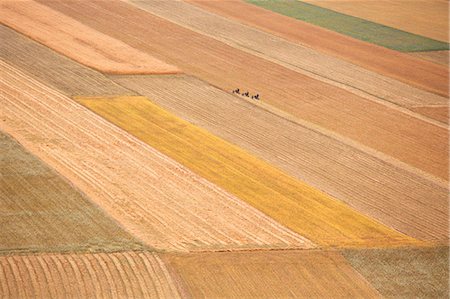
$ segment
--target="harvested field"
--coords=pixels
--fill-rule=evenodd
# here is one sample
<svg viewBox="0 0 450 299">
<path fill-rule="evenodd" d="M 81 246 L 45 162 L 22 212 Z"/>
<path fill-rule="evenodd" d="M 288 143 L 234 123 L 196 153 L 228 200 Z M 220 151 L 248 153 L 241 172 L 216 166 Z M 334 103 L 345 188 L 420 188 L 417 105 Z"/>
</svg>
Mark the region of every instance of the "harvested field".
<svg viewBox="0 0 450 299">
<path fill-rule="evenodd" d="M 184 0 L 217 14 L 260 29 L 291 41 L 340 58 L 381 74 L 385 75 L 444 96 L 448 96 L 448 72 L 446 68 L 415 58 L 410 55 L 357 40 L 326 29 L 273 12 L 239 0 L 217 1 L 195 0 Z"/>
<path fill-rule="evenodd" d="M 216 39 L 260 57 L 270 60 L 298 72 L 348 90 L 355 93 L 360 93 L 365 97 L 372 98 L 376 101 L 382 100 L 402 106 L 407 107 L 414 105 L 438 104 L 442 105 L 447 104 L 448 99 L 410 86 L 394 79 L 388 78 L 360 67 L 301 45 L 296 44 L 264 32 L 215 15 L 182 1 L 138 0 L 128 0 L 132 3 L 141 8 L 178 24 Z"/>
<path fill-rule="evenodd" d="M 385 298 L 449 298 L 449 267 L 448 263 L 449 259 L 449 247 L 442 247 L 440 248 L 419 248 L 401 249 L 392 250 L 388 249 L 372 250 L 347 250 L 342 253 L 353 268 L 363 275 L 381 294 Z"/>
<path fill-rule="evenodd" d="M 382 160 L 370 154 L 363 148 L 357 148 L 348 145 L 311 127 L 289 121 L 248 102 L 224 92 L 192 77 L 186 76 L 114 76 L 113 79 L 120 84 L 150 98 L 155 103 L 170 112 L 194 124 L 268 162 L 292 176 L 347 203 L 354 208 L 403 233 L 425 240 L 440 240 L 445 243 L 448 239 L 448 191 L 445 184 L 440 185 L 387 159 Z"/>
<path fill-rule="evenodd" d="M 435 107 L 431 106 L 427 107 L 426 106 L 422 107 L 415 107 L 411 108 L 411 110 L 437 120 L 444 123 L 448 124 L 449 122 L 449 107 L 447 106 L 441 106 Z"/>
<path fill-rule="evenodd" d="M 166 254 L 161 257 L 167 263 L 169 269 L 184 282 L 189 292 L 196 298 L 380 298 L 379 293 L 347 263 L 343 257 L 336 252 L 302 251 L 237 252 L 204 253 L 190 254 Z"/>
<path fill-rule="evenodd" d="M 191 172 L 172 160 L 58 92 L 46 87 L 30 77 L 5 63 L 0 61 L 0 70 L 2 74 L 0 85 L 0 100 L 2 107 L 0 111 L 0 128 L 9 133 L 27 148 L 72 182 L 113 218 L 146 244 L 152 247 L 163 250 L 217 250 L 247 248 L 285 248 L 312 247 L 311 243 L 277 223 L 260 212 Z"/>
<path fill-rule="evenodd" d="M 20 34 L 9 28 L 0 24 L 0 39 L 2 42 L 0 45 L 0 59 L 28 73 L 46 85 L 59 90 L 68 95 L 133 95 L 134 93 L 114 83 L 99 72 L 79 64 Z"/>
<path fill-rule="evenodd" d="M 449 45 L 448 43 L 389 27 L 360 18 L 344 14 L 328 9 L 296 0 L 267 0 L 263 1 L 257 0 L 244 0 L 246 1 L 272 11 L 334 31 L 347 35 L 360 40 L 376 44 L 391 49 L 404 52 L 440 50 L 449 50 Z M 376 15 L 376 12 L 371 11 L 368 13 Z M 409 19 L 409 23 L 415 23 Z"/>
<path fill-rule="evenodd" d="M 448 14 L 449 6 L 447 0 L 385 0 L 381 1 L 365 0 L 330 0 L 304 0 L 302 1 L 348 15 L 360 18 L 405 31 L 441 41 L 449 42 L 448 29 L 448 23 L 449 19 Z"/>
<path fill-rule="evenodd" d="M 94 30 L 75 20 L 33 1 L 1 1 L 0 6 L 0 22 L 25 34 L 37 41 L 85 65 L 106 73 L 131 74 L 174 73 L 181 72 L 177 68 L 139 51 L 121 42 Z"/>
<path fill-rule="evenodd" d="M 87 198 L 42 162 L 28 152 L 14 140 L 0 131 L 0 254 L 9 254 L 15 252 L 32 252 L 101 251 L 132 250 L 139 249 L 144 247 L 141 243 L 129 234 L 109 217 L 102 212 Z M 49 144 L 52 144 L 52 140 L 46 140 Z"/>
<path fill-rule="evenodd" d="M 83 22 L 96 29 L 123 41 L 140 50 L 150 53 L 180 67 L 187 72 L 195 75 L 224 90 L 231 90 L 237 87 L 261 94 L 263 101 L 289 112 L 294 116 L 337 133 L 441 178 L 448 180 L 448 130 L 428 123 L 384 106 L 362 98 L 346 91 L 313 79 L 263 59 L 235 49 L 227 45 L 184 28 L 120 1 L 96 2 L 70 2 L 61 0 L 46 3 L 46 4 Z M 115 17 L 123 17 L 122 21 L 124 25 L 118 29 L 113 26 Z M 191 42 L 179 46 L 182 40 L 187 39 Z M 155 26 L 145 26 L 151 23 Z"/>
<path fill-rule="evenodd" d="M 0 257 L 0 293 L 3 298 L 120 298 L 186 298 L 186 296 L 171 277 L 166 267 L 157 255 L 146 252 L 119 252 L 121 253 L 77 254 L 59 254 L 27 255 Z"/>
<path fill-rule="evenodd" d="M 376 222 L 359 214 L 338 201 L 286 175 L 275 168 L 255 158 L 238 148 L 166 112 L 143 97 L 119 97 L 115 98 L 81 98 L 77 101 L 121 128 L 220 187 L 255 207 L 282 224 L 319 245 L 336 247 L 341 246 L 357 247 L 362 246 L 393 246 L 405 244 L 415 244 L 414 240 L 383 226 Z"/>
<path fill-rule="evenodd" d="M 410 53 L 411 55 L 439 64 L 449 67 L 449 51 L 430 51 L 428 52 L 416 52 Z"/>
</svg>

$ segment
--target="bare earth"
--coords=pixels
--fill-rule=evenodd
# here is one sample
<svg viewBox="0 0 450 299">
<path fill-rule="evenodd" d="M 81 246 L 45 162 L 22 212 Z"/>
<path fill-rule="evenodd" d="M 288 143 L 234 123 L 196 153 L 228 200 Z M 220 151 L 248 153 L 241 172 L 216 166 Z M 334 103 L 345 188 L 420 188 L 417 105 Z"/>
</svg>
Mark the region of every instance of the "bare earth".
<svg viewBox="0 0 450 299">
<path fill-rule="evenodd" d="M 168 267 L 175 276 L 183 280 L 187 289 L 194 298 L 329 298 L 380 298 L 379 294 L 360 274 L 353 270 L 340 254 L 336 252 L 324 252 L 305 250 L 302 251 L 230 252 L 184 254 L 163 254 L 162 259 L 168 263 Z"/>
<path fill-rule="evenodd" d="M 118 83 L 148 97 L 163 108 L 227 141 L 236 145 L 272 164 L 293 176 L 347 203 L 358 210 L 397 230 L 420 239 L 446 241 L 448 237 L 448 192 L 445 186 L 434 182 L 426 177 L 409 171 L 397 163 L 393 164 L 388 159 L 382 160 L 367 153 L 364 148 L 357 148 L 348 145 L 333 136 L 327 136 L 313 127 L 301 125 L 287 120 L 242 99 L 231 95 L 189 76 L 113 76 L 112 78 Z"/>
<path fill-rule="evenodd" d="M 0 257 L 0 293 L 3 298 L 40 298 L 44 299 L 51 298 L 165 298 L 170 299 L 183 298 L 187 296 L 172 278 L 162 260 L 155 254 L 144 252 L 122 252 L 118 253 L 78 254 L 60 254 L 24 255 Z"/>
<path fill-rule="evenodd" d="M 69 15 L 142 51 L 161 58 L 225 90 L 231 90 L 237 87 L 262 94 L 262 100 L 299 118 L 308 121 L 375 149 L 443 179 L 448 180 L 448 130 L 357 96 L 344 90 L 313 79 L 268 61 L 233 48 L 216 40 L 204 36 L 157 17 L 121 1 L 95 2 L 75 2 L 53 1 L 46 4 Z M 123 26 L 113 29 L 114 17 L 123 16 Z M 180 41 L 189 39 L 190 43 L 185 43 L 180 47 Z M 144 26 L 150 22 L 155 26 Z"/>
<path fill-rule="evenodd" d="M 173 73 L 180 73 L 179 69 L 154 58 L 131 47 L 126 44 L 98 32 L 77 21 L 33 1 L 1 1 L 0 6 L 0 21 L 4 24 L 24 33 L 39 42 L 81 63 L 107 73 L 130 74 Z"/>
<path fill-rule="evenodd" d="M 0 61 L 0 67 L 3 77 L 0 86 L 1 93 L 0 128 L 12 135 L 31 151 L 67 178 L 124 227 L 148 245 L 159 249 L 172 250 L 214 250 L 236 248 L 274 248 L 311 247 L 311 243 L 280 225 L 260 212 L 194 174 L 180 165 L 58 92 L 46 87 L 23 73 Z"/>
<path fill-rule="evenodd" d="M 266 10 L 240 0 L 217 1 L 199 0 L 185 0 L 210 11 L 238 21 L 245 24 L 259 28 L 292 41 L 335 56 L 384 75 L 388 76 L 444 96 L 448 96 L 448 72 L 446 68 L 411 56 L 409 54 L 403 53 L 360 41 L 301 21 Z"/>
<path fill-rule="evenodd" d="M 449 123 L 449 107 L 447 106 L 440 106 L 436 107 L 430 106 L 425 106 L 423 107 L 418 107 L 410 108 L 413 110 L 419 113 L 424 115 L 428 115 L 430 117 L 447 124 Z"/>
<path fill-rule="evenodd" d="M 410 55 L 424 59 L 428 60 L 435 63 L 443 65 L 448 67 L 449 65 L 449 51 L 430 51 L 428 52 L 416 52 L 410 53 Z"/>
<path fill-rule="evenodd" d="M 449 6 L 447 0 L 384 0 L 380 1 L 368 0 L 302 0 L 302 1 L 349 15 L 372 21 L 381 24 L 441 41 L 449 41 L 448 31 L 449 19 L 448 14 Z"/>
</svg>

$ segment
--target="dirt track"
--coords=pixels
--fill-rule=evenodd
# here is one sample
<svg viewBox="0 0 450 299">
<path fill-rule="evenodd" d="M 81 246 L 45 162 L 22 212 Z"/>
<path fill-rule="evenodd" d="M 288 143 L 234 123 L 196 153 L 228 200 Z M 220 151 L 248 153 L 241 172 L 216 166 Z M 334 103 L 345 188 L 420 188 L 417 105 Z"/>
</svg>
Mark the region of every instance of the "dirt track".
<svg viewBox="0 0 450 299">
<path fill-rule="evenodd" d="M 174 250 L 192 250 L 270 247 L 274 248 L 299 247 L 311 247 L 311 243 L 285 228 L 255 209 L 194 174 L 180 165 L 60 93 L 48 88 L 19 71 L 0 61 L 0 67 L 3 77 L 0 86 L 2 94 L 0 115 L 2 120 L 0 128 L 11 134 L 28 149 L 70 180 L 92 200 L 129 231 L 148 245 L 159 249 Z"/>
<path fill-rule="evenodd" d="M 148 13 L 123 2 L 116 1 L 100 2 L 75 2 L 53 1 L 47 4 L 99 30 L 125 42 L 138 49 L 179 66 L 188 73 L 193 74 L 225 90 L 231 90 L 237 87 L 261 94 L 263 101 L 289 112 L 295 116 L 350 138 L 441 178 L 448 180 L 448 131 L 381 105 L 364 99 L 346 91 L 313 79 L 265 60 L 235 49 L 215 40 L 196 33 Z M 113 29 L 112 23 L 119 15 L 124 17 L 122 27 Z M 180 47 L 180 41 L 186 39 L 191 41 Z M 149 23 L 155 26 L 144 26 Z"/>
<path fill-rule="evenodd" d="M 406 53 L 402 53 L 367 43 L 300 21 L 266 10 L 239 0 L 220 1 L 190 0 L 185 0 L 205 9 L 238 21 L 264 30 L 292 41 L 335 56 L 356 64 L 384 75 L 392 77 L 402 81 L 444 96 L 448 96 L 448 73 L 446 68 L 412 57 Z"/>
<path fill-rule="evenodd" d="M 152 253 L 122 252 L 121 253 L 79 254 L 71 254 L 57 255 L 53 254 L 33 255 L 25 255 L 0 257 L 0 293 L 3 298 L 40 298 L 44 299 L 53 298 L 186 298 L 187 294 L 182 291 L 171 277 L 166 267 L 158 256 Z"/>
<path fill-rule="evenodd" d="M 223 92 L 197 79 L 186 76 L 113 76 L 115 81 L 148 97 L 163 108 L 229 142 L 235 144 L 250 153 L 274 165 L 289 174 L 349 204 L 359 210 L 400 231 L 419 238 L 445 241 L 448 237 L 448 202 L 446 189 L 421 176 L 404 169 L 399 165 L 375 158 L 361 149 L 351 147 L 333 138 L 328 137 L 312 129 L 288 121 L 241 99 Z"/>
<path fill-rule="evenodd" d="M 215 15 L 182 1 L 138 0 L 130 0 L 129 2 L 143 9 L 183 26 L 224 42 L 236 48 L 242 49 L 256 55 L 275 62 L 285 67 L 290 68 L 308 76 L 323 79 L 327 83 L 335 84 L 339 87 L 353 91 L 364 92 L 371 96 L 375 95 L 377 98 L 403 106 L 437 104 L 443 105 L 448 103 L 448 99 L 410 86 L 398 81 L 378 74 L 344 61 L 303 46 L 295 44 L 273 35 L 264 32 Z"/>
<path fill-rule="evenodd" d="M 0 254 L 10 254 L 16 252 L 50 252 L 97 251 L 132 250 L 145 248 L 142 244 L 120 227 L 108 216 L 101 211 L 87 198 L 42 162 L 28 152 L 14 140 L 0 131 Z M 47 139 L 43 142 L 52 142 Z"/>
<path fill-rule="evenodd" d="M 356 271 L 352 269 L 342 256 L 335 252 L 308 251 L 303 251 L 235 252 L 187 254 L 165 254 L 161 258 L 168 263 L 168 268 L 185 282 L 187 288 L 194 298 L 349 298 L 379 298 L 379 294 Z"/>
<path fill-rule="evenodd" d="M 392 0 L 375 1 L 371 0 L 348 0 L 344 1 L 328 0 L 302 0 L 305 2 L 346 14 L 402 30 L 442 41 L 449 41 L 448 30 L 448 12 L 449 8 L 448 1 L 444 0 L 416 0 L 412 1 Z"/>
<path fill-rule="evenodd" d="M 179 69 L 152 57 L 108 36 L 91 29 L 83 24 L 76 21 L 33 1 L 22 2 L 18 1 L 1 1 L 0 6 L 0 21 L 5 24 L 27 35 L 41 43 L 81 63 L 106 73 L 131 74 L 174 73 L 180 73 Z"/>
<path fill-rule="evenodd" d="M 0 24 L 0 39 L 2 42 L 0 45 L 0 58 L 28 73 L 41 82 L 49 86 L 59 90 L 68 95 L 132 95 L 133 93 L 124 88 L 117 85 L 100 73 L 87 67 L 73 61 L 26 37 L 7 27 Z"/>
</svg>

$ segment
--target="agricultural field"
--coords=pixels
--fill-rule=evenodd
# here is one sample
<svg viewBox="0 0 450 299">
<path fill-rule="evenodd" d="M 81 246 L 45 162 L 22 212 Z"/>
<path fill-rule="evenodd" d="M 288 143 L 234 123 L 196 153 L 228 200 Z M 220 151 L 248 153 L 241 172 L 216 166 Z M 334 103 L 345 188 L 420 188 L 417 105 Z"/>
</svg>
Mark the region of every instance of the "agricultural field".
<svg viewBox="0 0 450 299">
<path fill-rule="evenodd" d="M 449 174 L 448 1 L 194 0 L 3 0 L 0 9 L 0 298 L 449 298 Z"/>
</svg>

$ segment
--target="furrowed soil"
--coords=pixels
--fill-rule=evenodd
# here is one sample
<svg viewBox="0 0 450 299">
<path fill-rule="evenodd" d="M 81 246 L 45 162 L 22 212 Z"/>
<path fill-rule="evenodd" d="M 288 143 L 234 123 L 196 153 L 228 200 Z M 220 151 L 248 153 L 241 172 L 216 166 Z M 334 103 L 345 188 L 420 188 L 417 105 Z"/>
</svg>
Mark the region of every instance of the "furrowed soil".
<svg viewBox="0 0 450 299">
<path fill-rule="evenodd" d="M 449 122 L 449 107 L 447 106 L 435 107 L 431 106 L 427 107 L 426 106 L 422 107 L 418 107 L 410 108 L 414 111 L 423 115 L 427 115 L 429 117 L 437 120 L 444 123 L 448 124 Z"/>
<path fill-rule="evenodd" d="M 209 85 L 195 78 L 187 76 L 112 76 L 114 81 L 145 96 L 164 109 L 193 124 L 202 128 L 258 157 L 280 169 L 286 173 L 348 204 L 357 210 L 397 230 L 420 239 L 448 242 L 448 191 L 445 183 L 440 184 L 419 173 L 414 173 L 398 163 L 374 155 L 366 149 L 347 144 L 308 125 L 289 121 L 272 113 L 253 103 L 231 95 Z"/>
<path fill-rule="evenodd" d="M 332 1 L 314 0 L 302 0 L 305 2 L 345 14 L 372 21 L 381 24 L 441 41 L 449 42 L 448 29 L 448 12 L 449 6 L 446 0 L 412 0 L 407 1 L 401 0 L 382 0 L 384 1 L 358 0 L 343 1 L 337 0 Z"/>
<path fill-rule="evenodd" d="M 59 52 L 85 65 L 107 73 L 127 74 L 180 73 L 179 69 L 135 49 L 126 44 L 93 30 L 79 22 L 34 1 L 1 1 L 0 6 L 0 21 L 4 24 Z"/>
<path fill-rule="evenodd" d="M 354 140 L 443 179 L 448 180 L 448 130 L 431 124 L 382 105 L 362 98 L 344 90 L 313 79 L 263 59 L 233 48 L 216 40 L 199 34 L 120 1 L 80 2 L 53 1 L 46 4 L 102 32 L 121 40 L 142 51 L 147 52 L 180 67 L 187 72 L 205 80 L 221 89 L 231 91 L 237 87 L 255 93 L 260 93 L 262 100 L 295 116 Z M 116 17 L 123 16 L 121 28 L 113 27 Z M 182 43 L 188 38 L 190 43 Z"/>
<path fill-rule="evenodd" d="M 115 98 L 77 98 L 77 101 L 121 128 L 220 187 L 255 207 L 282 224 L 319 245 L 336 247 L 357 246 L 395 246 L 403 244 L 413 244 L 414 240 L 385 227 L 374 221 L 361 215 L 340 202 L 294 179 L 242 150 L 171 114 L 160 108 L 144 97 L 117 97 Z"/>
<path fill-rule="evenodd" d="M 254 0 L 245 0 L 245 1 L 272 11 L 294 18 L 334 31 L 368 42 L 391 49 L 404 52 L 440 50 L 449 50 L 448 43 L 389 27 L 347 14 L 344 14 L 328 9 L 296 0 L 268 0 L 264 1 Z M 376 15 L 375 11 L 370 10 L 370 14 Z M 409 18 L 408 23 L 416 23 Z M 353 7 L 358 5 L 349 5 Z M 381 8 L 384 12 L 386 9 Z"/>
<path fill-rule="evenodd" d="M 422 248 L 398 249 L 392 250 L 388 249 L 372 250 L 347 250 L 342 253 L 354 269 L 363 275 L 381 294 L 385 298 L 449 298 L 449 268 L 448 264 L 449 256 L 449 247 L 442 247 L 440 248 Z"/>
<path fill-rule="evenodd" d="M 14 252 L 95 251 L 109 251 L 145 248 L 142 244 L 101 211 L 82 194 L 41 161 L 27 151 L 9 136 L 0 131 L 0 206 L 0 254 L 9 254 Z"/>
<path fill-rule="evenodd" d="M 130 3 L 175 23 L 226 43 L 235 48 L 241 49 L 255 55 L 272 61 L 298 72 L 353 92 L 359 92 L 366 96 L 375 96 L 376 101 L 385 101 L 406 107 L 413 105 L 438 104 L 443 105 L 448 103 L 448 99 L 413 87 L 393 79 L 383 76 L 334 57 L 330 56 L 261 31 L 215 15 L 182 1 L 138 0 L 129 0 Z"/>
<path fill-rule="evenodd" d="M 392 50 L 345 36 L 302 21 L 291 18 L 244 2 L 240 0 L 218 1 L 194 0 L 184 0 L 197 6 L 217 14 L 260 29 L 291 41 L 340 58 L 381 74 L 444 96 L 448 96 L 448 72 L 446 68 L 414 57 L 408 54 Z"/>
<path fill-rule="evenodd" d="M 118 253 L 78 254 L 60 254 L 24 255 L 0 257 L 0 293 L 3 298 L 145 298 L 186 298 L 187 294 L 183 293 L 182 289 L 178 287 L 178 283 L 172 279 L 166 267 L 156 254 L 145 252 L 122 252 Z"/>
<path fill-rule="evenodd" d="M 442 65 L 449 67 L 449 51 L 430 51 L 428 52 L 413 52 L 409 54 L 423 59 Z"/>
<path fill-rule="evenodd" d="M 28 149 L 67 178 L 113 218 L 147 245 L 162 250 L 216 250 L 248 248 L 298 248 L 313 246 L 310 242 L 277 223 L 257 210 L 196 175 L 177 163 L 60 93 L 49 88 L 0 60 L 2 79 L 0 83 L 0 100 L 2 108 L 0 112 L 0 128 L 10 134 Z"/>
<path fill-rule="evenodd" d="M 380 298 L 379 293 L 347 263 L 345 259 L 337 252 L 325 252 L 306 250 L 308 251 L 229 252 L 184 254 L 163 254 L 162 259 L 167 262 L 169 268 L 174 275 L 184 281 L 186 287 L 194 298 Z"/>
<path fill-rule="evenodd" d="M 70 96 L 79 95 L 133 95 L 134 93 L 114 83 L 103 75 L 96 71 L 77 63 L 26 37 L 7 27 L 0 24 L 0 39 L 2 42 L 0 45 L 0 59 L 1 59 L 31 75 L 46 85 L 57 89 Z"/>
</svg>

